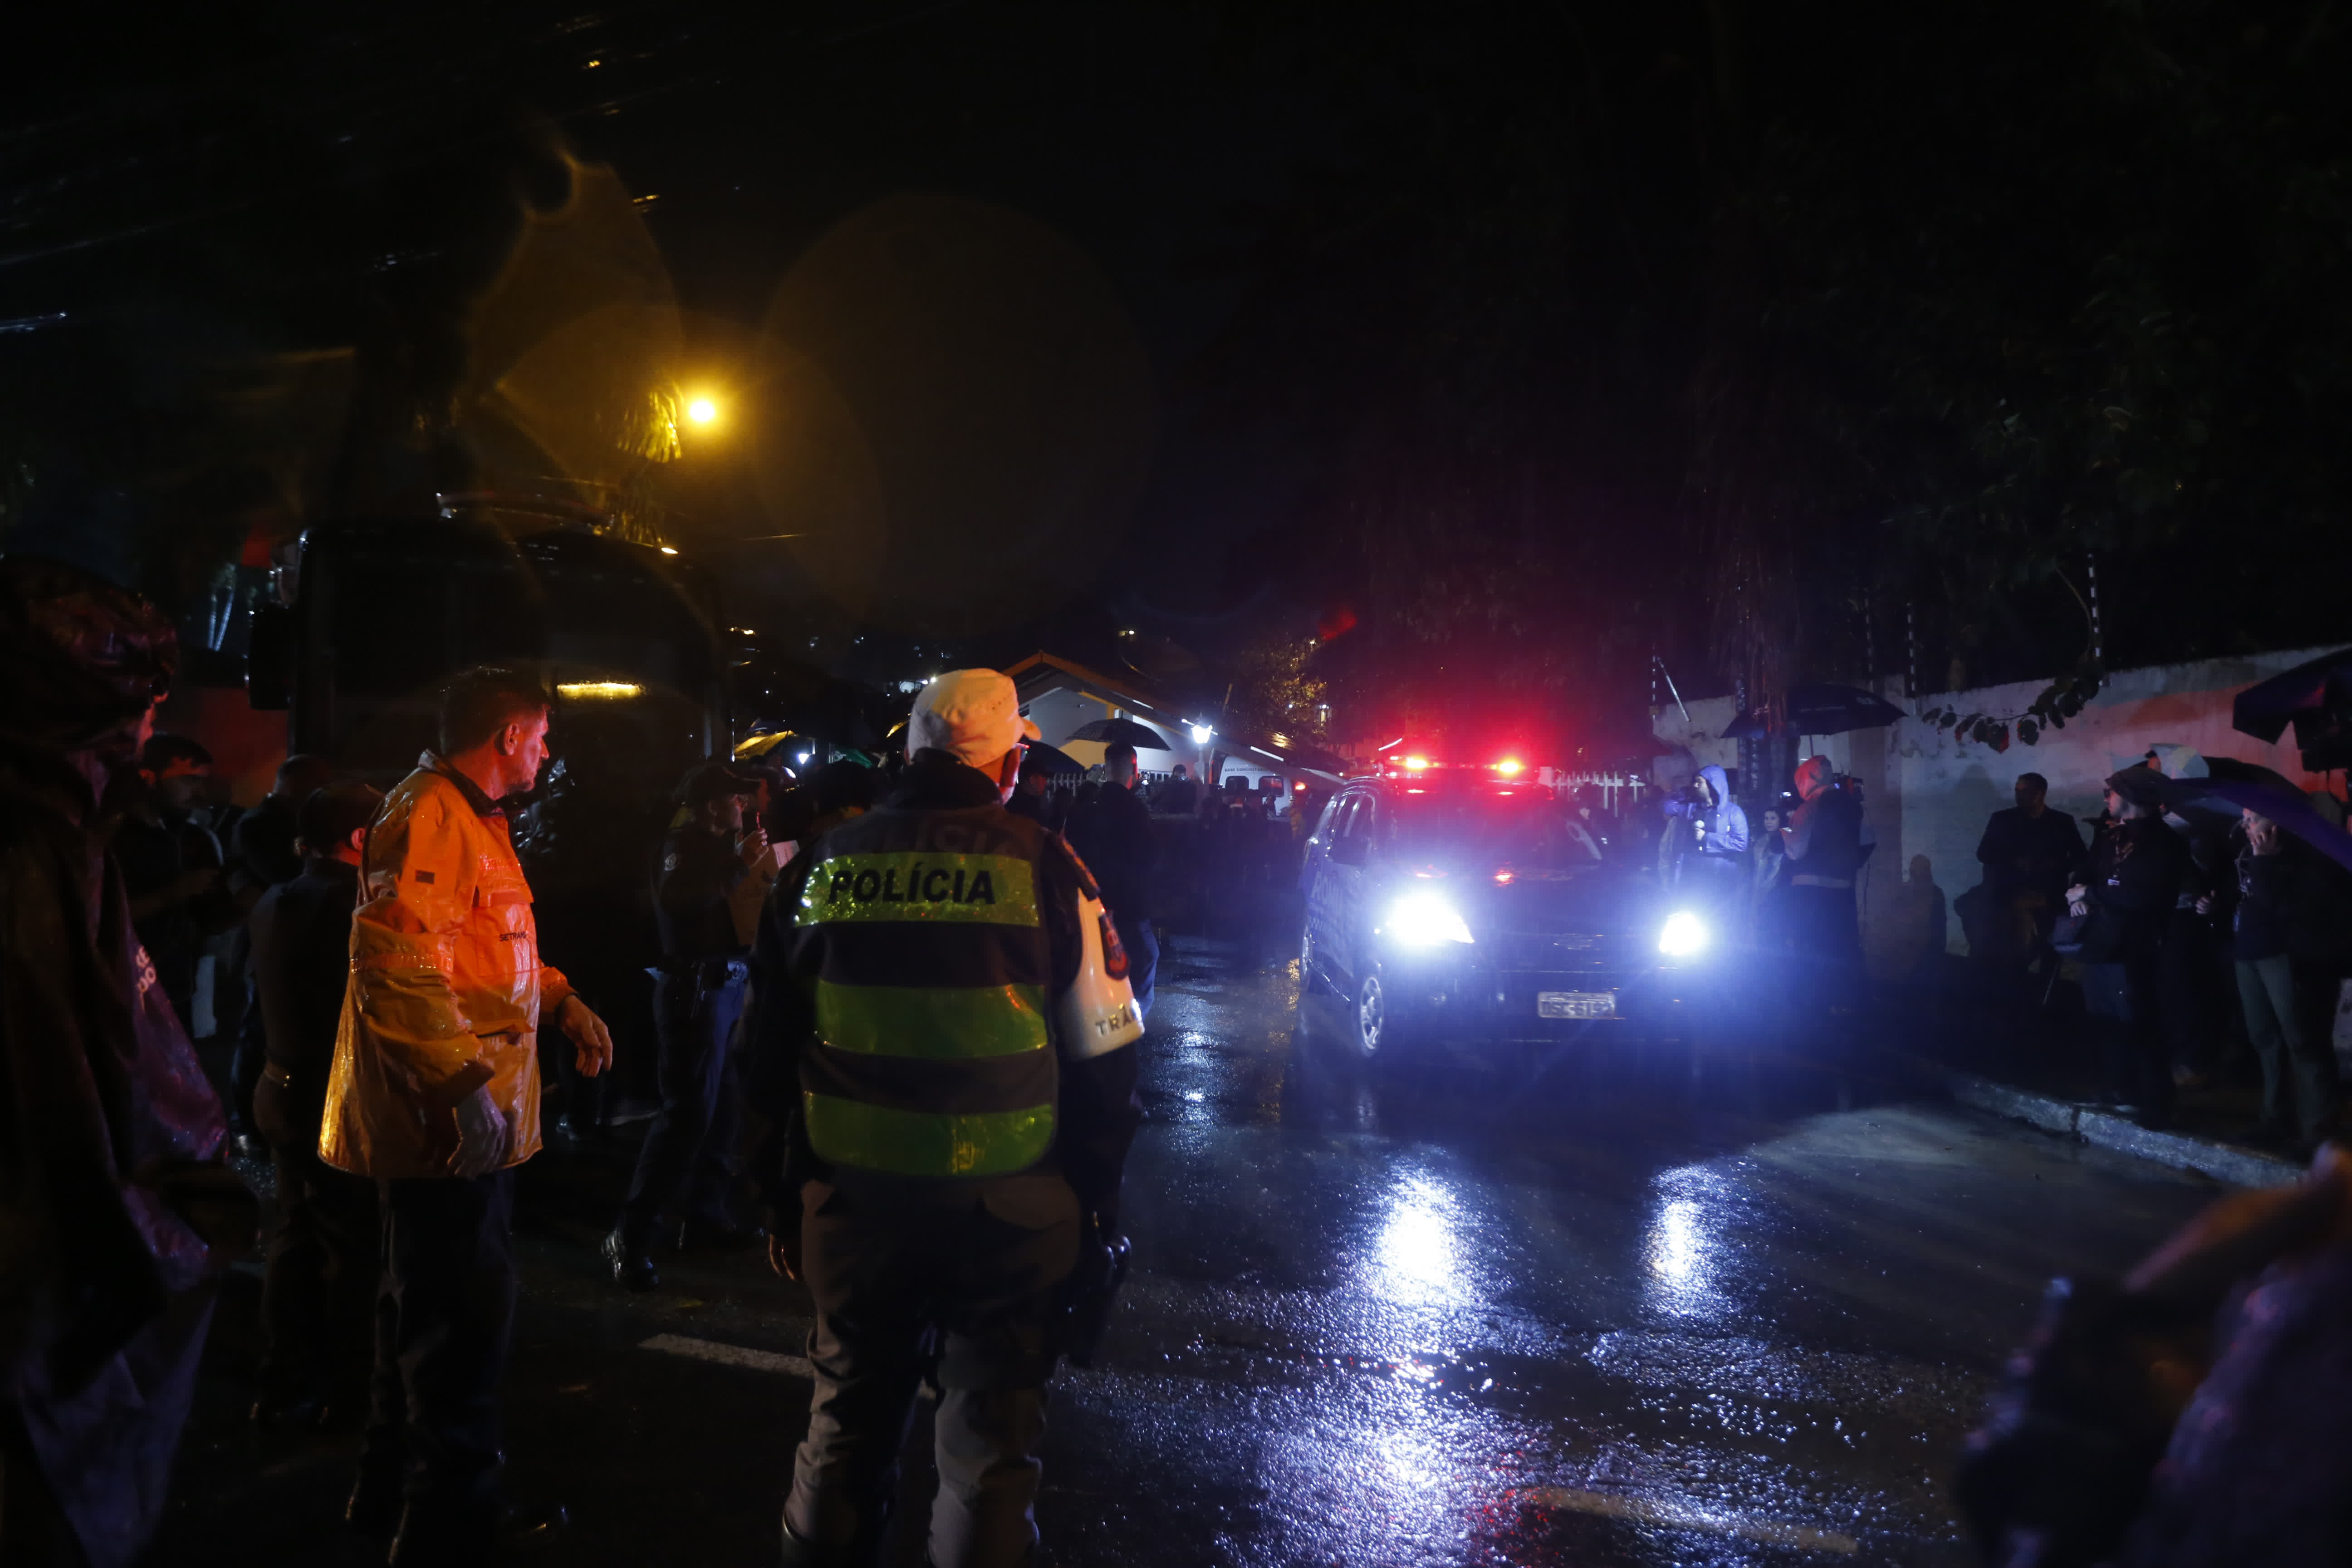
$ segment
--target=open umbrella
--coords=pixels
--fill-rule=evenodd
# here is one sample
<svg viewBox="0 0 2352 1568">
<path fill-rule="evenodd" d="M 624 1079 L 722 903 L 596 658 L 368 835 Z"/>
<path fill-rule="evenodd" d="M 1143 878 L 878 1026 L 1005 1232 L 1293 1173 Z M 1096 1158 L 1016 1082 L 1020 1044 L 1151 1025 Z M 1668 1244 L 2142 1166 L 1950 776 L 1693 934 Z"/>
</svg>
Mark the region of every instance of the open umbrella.
<svg viewBox="0 0 2352 1568">
<path fill-rule="evenodd" d="M 1164 751 L 1171 749 L 1156 731 L 1136 721 L 1123 718 L 1108 718 L 1090 722 L 1073 731 L 1068 740 L 1116 744 L 1123 743 L 1136 748 Z"/>
<path fill-rule="evenodd" d="M 1050 775 L 1083 775 L 1086 771 L 1086 766 L 1055 747 L 1033 740 L 1025 743 L 1024 750 L 1024 770 L 1027 771 L 1032 763 L 1041 766 Z"/>
<path fill-rule="evenodd" d="M 2226 758 L 2208 758 L 2212 776 L 2196 779 L 2165 779 L 2158 787 L 2166 805 L 2182 815 L 2234 816 L 2241 810 L 2252 810 L 2268 818 L 2348 869 L 2352 869 L 2352 835 L 2322 816 L 2304 792 L 2275 771 Z"/>
<path fill-rule="evenodd" d="M 1864 689 L 1837 684 L 1811 684 L 1792 688 L 1784 703 L 1747 710 L 1737 715 L 1721 734 L 1722 739 L 1762 739 L 1775 731 L 1802 735 L 1826 735 L 1892 724 L 1906 716 L 1901 710 Z"/>
<path fill-rule="evenodd" d="M 2319 771 L 2352 765 L 2352 647 L 2316 658 L 2258 683 L 2235 695 L 2232 710 L 2233 729 L 2274 742 L 2292 722 L 2305 768 Z"/>
</svg>

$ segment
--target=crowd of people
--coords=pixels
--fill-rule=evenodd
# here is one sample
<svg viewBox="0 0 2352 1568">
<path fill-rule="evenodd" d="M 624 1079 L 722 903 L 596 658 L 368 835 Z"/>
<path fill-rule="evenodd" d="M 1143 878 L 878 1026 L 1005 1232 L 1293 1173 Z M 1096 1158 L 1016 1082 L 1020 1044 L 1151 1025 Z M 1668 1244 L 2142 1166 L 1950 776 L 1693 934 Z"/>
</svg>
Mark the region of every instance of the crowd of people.
<svg viewBox="0 0 2352 1568">
<path fill-rule="evenodd" d="M 1977 851 L 1985 879 L 1959 905 L 1971 953 L 2012 1016 L 2048 1002 L 2065 973 L 2078 973 L 2084 1005 L 2101 1054 L 2103 1098 L 2153 1127 L 2173 1120 L 2177 1089 L 2203 1087 L 2243 1050 L 2260 1066 L 2261 1117 L 2242 1137 L 2273 1147 L 2310 1149 L 2334 1131 L 2341 1110 L 2332 1037 L 2338 995 L 2352 969 L 2352 876 L 2261 811 L 2246 807 L 2231 814 L 2174 809 L 2182 794 L 2150 758 L 2106 778 L 2101 813 L 2088 828 L 2047 803 L 2047 781 L 2029 772 L 2015 783 L 2016 805 L 1993 813 Z"/>
<path fill-rule="evenodd" d="M 493 668 L 465 672 L 442 695 L 437 743 L 387 793 L 298 755 L 260 805 L 230 821 L 199 807 L 209 756 L 153 725 L 177 662 L 171 625 L 136 596 L 71 567 L 15 555 L 0 561 L 0 861 L 6 879 L 0 1034 L 7 1068 L 1 1241 L 0 1562 L 126 1568 L 154 1534 L 224 1271 L 267 1227 L 257 1423 L 358 1426 L 362 1450 L 344 1519 L 395 1564 L 469 1564 L 561 1521 L 503 1500 L 499 1399 L 520 1286 L 511 1242 L 515 1172 L 540 1152 L 543 1049 L 593 1080 L 613 1063 L 611 1033 L 539 945 L 533 899 L 507 813 L 541 775 L 551 706 L 535 678 Z M 917 701 L 904 760 L 887 771 L 834 765 L 791 784 L 717 761 L 688 776 L 654 868 L 660 1106 L 604 1249 L 618 1284 L 650 1289 L 654 1237 L 677 1247 L 758 1244 L 816 1300 L 812 1415 L 781 1538 L 788 1563 L 865 1561 L 895 1495 L 897 1440 L 919 1386 L 940 1389 L 932 1560 L 948 1564 L 1022 1561 L 1032 1549 L 1043 1384 L 1066 1346 L 1075 1278 L 1116 1284 L 1119 1172 L 1139 1116 L 1133 1051 L 1150 992 L 1152 832 L 1130 757 L 1073 826 L 1106 868 L 1098 879 L 1060 836 L 1006 809 L 1028 726 L 1003 676 L 966 670 L 936 679 Z M 233 1124 L 270 1155 L 267 1206 L 231 1164 Z M 192 1038 L 202 1017 L 235 1062 L 209 1078 Z"/>
<path fill-rule="evenodd" d="M 0 1562 L 126 1568 L 153 1533 L 225 1268 L 256 1243 L 264 1208 L 226 1161 L 237 1127 L 270 1153 L 257 1422 L 352 1420 L 362 1436 L 345 1520 L 395 1563 L 467 1564 L 559 1521 L 503 1500 L 499 1395 L 520 1286 L 511 1242 L 515 1171 L 540 1152 L 542 1055 L 593 1080 L 614 1062 L 605 1024 L 540 951 L 533 896 L 506 816 L 546 762 L 550 701 L 532 677 L 478 668 L 443 693 L 437 743 L 387 793 L 298 755 L 257 808 L 222 823 L 198 810 L 205 751 L 152 727 L 176 664 L 172 629 L 141 600 L 70 567 L 0 559 L 1 1041 L 7 1067 L 0 1237 L 7 1382 L 0 1399 Z M 1022 773 L 1030 725 L 1003 675 L 966 669 L 935 679 L 916 700 L 904 753 L 882 768 L 831 763 L 795 782 L 715 760 L 688 776 L 652 868 L 660 1101 L 604 1249 L 617 1287 L 656 1289 L 655 1249 L 758 1246 L 814 1300 L 812 1413 L 782 1518 L 782 1553 L 795 1568 L 872 1561 L 897 1496 L 898 1444 L 919 1391 L 934 1391 L 938 1475 L 928 1553 L 943 1568 L 1030 1560 L 1046 1382 L 1124 1271 L 1118 1188 L 1139 1114 L 1134 1050 L 1155 992 L 1156 914 L 1204 845 L 1248 845 L 1244 886 L 1314 821 L 1314 798 L 1270 811 L 1261 791 L 1202 790 L 1180 771 L 1147 793 L 1132 750 L 1110 746 L 1097 786 L 1061 814 Z M 2016 973 L 2072 956 L 2119 1089 L 2157 1117 L 2184 1056 L 2181 1010 L 2218 994 L 2224 963 L 2279 1136 L 2331 1134 L 2338 1100 L 2326 1026 L 2352 935 L 2346 877 L 2270 817 L 2169 822 L 2160 774 L 2145 766 L 2116 773 L 2088 842 L 2030 773 L 1983 837 L 1986 891 L 1971 916 Z M 1563 803 L 1568 838 L 1596 858 L 1629 861 L 1835 984 L 1859 973 L 1854 883 L 1872 849 L 1860 789 L 1813 756 L 1751 825 L 1719 768 L 1649 810 L 1612 811 L 1590 790 Z M 2246 1278 L 2342 1227 L 2340 1159 L 2293 1199 L 2294 1238 L 2271 1211 L 2222 1215 L 2126 1282 L 2126 1298 L 2215 1290 L 2217 1236 L 2263 1230 L 2231 1278 Z M 1989 1537 L 2032 1524 L 2011 1455 L 2038 1452 L 2032 1380 L 1981 1439 L 1970 1506 Z M 236 955 L 209 1000 L 234 1061 L 216 1089 L 192 1045 L 207 948 Z M 2183 1476 L 2219 1454 L 2187 1419 L 2170 1431 Z M 2224 1355 L 2198 1399 L 2226 1405 L 2250 1386 Z M 2173 1486 L 2159 1500 L 2212 1529 L 2213 1508 Z M 2252 1306 L 2229 1355 L 2268 1355 Z"/>
</svg>

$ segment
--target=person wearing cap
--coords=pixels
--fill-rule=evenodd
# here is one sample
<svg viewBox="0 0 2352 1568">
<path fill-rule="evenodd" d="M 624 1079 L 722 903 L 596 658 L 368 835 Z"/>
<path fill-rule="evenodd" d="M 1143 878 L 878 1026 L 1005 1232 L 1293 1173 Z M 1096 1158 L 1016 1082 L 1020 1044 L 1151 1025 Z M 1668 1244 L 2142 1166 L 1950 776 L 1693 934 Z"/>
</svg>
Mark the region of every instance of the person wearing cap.
<svg viewBox="0 0 2352 1568">
<path fill-rule="evenodd" d="M 734 1213 L 740 1092 L 733 1041 L 749 973 L 747 949 L 733 915 L 735 895 L 769 858 L 766 834 L 757 822 L 745 825 L 744 804 L 756 792 L 757 778 L 714 759 L 689 772 L 680 792 L 687 820 L 668 833 L 657 852 L 651 883 L 662 959 L 656 983 L 656 1072 L 662 1105 L 646 1135 L 627 1195 L 603 1250 L 615 1284 L 641 1292 L 659 1284 L 650 1244 L 663 1215 L 676 1223 L 670 1237 L 681 1251 L 691 1245 L 736 1246 L 758 1237 Z"/>
<path fill-rule="evenodd" d="M 2114 826 L 2098 837 L 2081 878 L 2065 890 L 2070 914 L 2084 918 L 2080 935 L 2085 1007 L 2100 1038 L 2107 1099 L 2130 1111 L 2146 1127 L 2169 1123 L 2175 1085 L 2160 1013 L 2162 942 L 2189 862 L 2188 844 L 2164 822 L 2161 775 L 2141 763 L 2107 777 L 2104 800 Z"/>
<path fill-rule="evenodd" d="M 1004 807 L 1033 727 L 1020 714 L 1013 681 L 992 669 L 942 674 L 917 696 L 908 731 L 908 766 L 876 809 L 832 829 L 786 868 L 754 944 L 752 1014 L 747 1032 L 753 1106 L 774 1125 L 756 1164 L 771 1204 L 770 1260 L 781 1274 L 804 1280 L 815 1305 L 811 1417 L 783 1518 L 784 1561 L 794 1567 L 873 1563 L 898 1489 L 898 1458 L 919 1387 L 937 1389 L 935 1452 L 940 1487 L 929 1518 L 929 1561 L 938 1568 L 988 1568 L 1032 1561 L 1045 1384 L 1059 1354 L 1057 1294 L 1085 1256 L 1098 1266 L 1117 1231 L 1120 1173 L 1139 1114 L 1134 1041 L 1141 1033 L 1117 936 L 1089 874 L 1062 839 Z"/>
</svg>

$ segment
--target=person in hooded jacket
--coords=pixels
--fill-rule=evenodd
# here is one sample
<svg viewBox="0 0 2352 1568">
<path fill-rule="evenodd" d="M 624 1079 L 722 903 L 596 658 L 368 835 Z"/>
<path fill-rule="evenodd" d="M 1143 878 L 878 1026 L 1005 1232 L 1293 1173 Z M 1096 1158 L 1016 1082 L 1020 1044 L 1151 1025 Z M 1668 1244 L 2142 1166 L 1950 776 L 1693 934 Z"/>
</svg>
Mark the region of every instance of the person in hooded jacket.
<svg viewBox="0 0 2352 1568">
<path fill-rule="evenodd" d="M 1701 768 L 1692 788 L 1696 798 L 1685 804 L 1685 815 L 1669 831 L 1682 834 L 1686 839 L 1675 862 L 1679 884 L 1684 889 L 1727 910 L 1734 907 L 1748 878 L 1748 826 L 1743 808 L 1731 796 L 1725 769 L 1711 763 Z"/>
<path fill-rule="evenodd" d="M 160 1521 L 222 1269 L 252 1239 L 253 1196 L 222 1162 L 228 1136 L 221 1107 L 136 932 L 122 876 L 105 850 L 99 806 L 110 783 L 131 770 L 177 660 L 171 624 L 142 599 L 79 569 L 26 554 L 0 558 L 0 1067 L 7 1090 L 0 1099 L 0 1562 L 126 1568 L 142 1554 Z"/>
<path fill-rule="evenodd" d="M 2081 879 L 2065 891 L 2070 913 L 2084 917 L 2081 943 L 2085 1005 L 2101 1042 L 2108 1099 L 2130 1110 L 2144 1126 L 2162 1127 L 2170 1121 L 2175 1087 L 2163 1025 L 2161 958 L 2164 937 L 2189 866 L 2189 845 L 2162 820 L 2161 776 L 2142 763 L 2108 776 L 2104 800 L 2114 825 L 2097 837 Z"/>
</svg>

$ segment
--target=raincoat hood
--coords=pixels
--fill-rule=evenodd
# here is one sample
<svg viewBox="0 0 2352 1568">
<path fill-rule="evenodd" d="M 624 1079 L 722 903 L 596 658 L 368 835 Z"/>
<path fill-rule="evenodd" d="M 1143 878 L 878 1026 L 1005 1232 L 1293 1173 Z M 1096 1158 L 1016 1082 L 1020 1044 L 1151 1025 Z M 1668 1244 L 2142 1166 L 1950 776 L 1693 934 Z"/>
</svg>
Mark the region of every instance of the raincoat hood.
<svg viewBox="0 0 2352 1568">
<path fill-rule="evenodd" d="M 38 556 L 11 555 L 0 560 L 0 731 L 30 746 L 66 753 L 119 738 L 128 748 L 150 707 L 168 690 L 178 659 L 176 636 L 169 621 L 140 596 L 79 568 Z"/>
<path fill-rule="evenodd" d="M 1731 802 L 1732 796 L 1725 769 L 1719 765 L 1708 764 L 1699 769 L 1699 777 L 1706 782 L 1713 793 L 1715 808 L 1718 808 Z"/>
<path fill-rule="evenodd" d="M 1809 802 L 1831 788 L 1834 781 L 1834 768 L 1826 755 L 1816 754 L 1801 763 L 1794 773 L 1797 791 L 1801 800 Z"/>
</svg>

